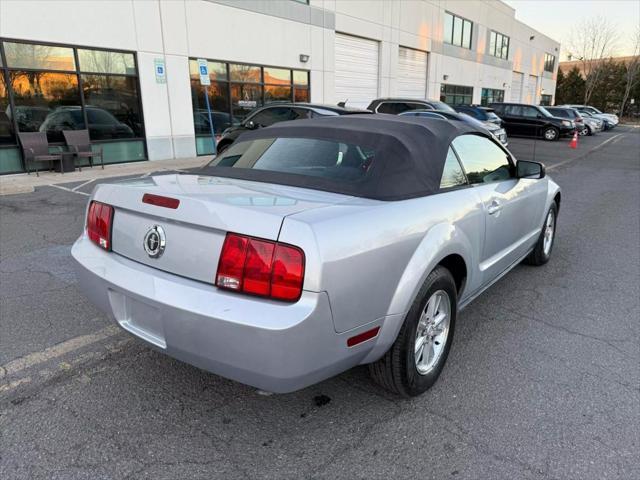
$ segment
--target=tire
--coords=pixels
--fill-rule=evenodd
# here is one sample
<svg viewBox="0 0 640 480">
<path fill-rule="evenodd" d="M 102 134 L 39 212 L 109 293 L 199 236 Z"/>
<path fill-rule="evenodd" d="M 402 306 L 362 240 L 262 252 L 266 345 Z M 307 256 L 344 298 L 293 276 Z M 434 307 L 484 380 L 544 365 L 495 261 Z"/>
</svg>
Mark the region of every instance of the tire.
<svg viewBox="0 0 640 480">
<path fill-rule="evenodd" d="M 579 131 L 579 135 L 581 136 L 585 136 L 590 135 L 590 132 L 588 127 L 585 127 Z"/>
<path fill-rule="evenodd" d="M 450 271 L 439 265 L 429 274 L 412 305 L 394 343 L 386 354 L 377 361 L 369 365 L 369 371 L 374 381 L 387 390 L 405 397 L 412 397 L 422 394 L 436 382 L 446 362 L 453 338 L 457 309 L 457 293 L 454 280 Z M 432 317 L 436 320 L 448 312 L 448 319 L 432 324 L 425 312 L 429 306 L 437 303 L 439 297 L 439 304 Z M 427 339 L 423 345 L 422 354 L 416 363 L 416 348 L 420 338 Z M 428 347 L 433 356 L 424 357 Z M 430 366 L 427 358 L 433 358 Z M 435 333 L 434 338 L 428 333 Z"/>
<path fill-rule="evenodd" d="M 591 127 L 587 126 L 587 135 L 589 136 L 593 136 L 595 133 Z"/>
<path fill-rule="evenodd" d="M 548 141 L 555 141 L 559 139 L 559 131 L 557 128 L 553 127 L 546 127 L 543 132 L 543 138 Z"/>
<path fill-rule="evenodd" d="M 552 251 L 555 239 L 558 209 L 555 200 L 550 207 L 545 218 L 542 230 L 534 248 L 526 258 L 525 257 L 524 263 L 535 266 L 540 266 L 545 264 L 549 261 Z M 546 244 L 546 238 L 548 233 L 549 221 L 549 216 L 552 216 L 552 229 L 550 235 L 550 243 Z"/>
</svg>

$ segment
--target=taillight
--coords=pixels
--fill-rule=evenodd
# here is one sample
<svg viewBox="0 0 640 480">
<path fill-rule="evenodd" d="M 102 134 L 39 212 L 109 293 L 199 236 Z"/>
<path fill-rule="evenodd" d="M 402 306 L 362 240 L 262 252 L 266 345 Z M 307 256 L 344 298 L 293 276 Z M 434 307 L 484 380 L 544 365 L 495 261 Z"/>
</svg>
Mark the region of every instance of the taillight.
<svg viewBox="0 0 640 480">
<path fill-rule="evenodd" d="M 219 261 L 215 284 L 220 288 L 287 301 L 295 301 L 301 296 L 304 274 L 304 252 L 297 247 L 272 241 L 228 233 L 225 239 Z"/>
<path fill-rule="evenodd" d="M 88 237 L 97 245 L 106 250 L 111 250 L 111 234 L 113 215 L 113 207 L 109 205 L 96 201 L 92 201 L 89 207 L 87 218 L 87 225 L 86 225 Z"/>
</svg>

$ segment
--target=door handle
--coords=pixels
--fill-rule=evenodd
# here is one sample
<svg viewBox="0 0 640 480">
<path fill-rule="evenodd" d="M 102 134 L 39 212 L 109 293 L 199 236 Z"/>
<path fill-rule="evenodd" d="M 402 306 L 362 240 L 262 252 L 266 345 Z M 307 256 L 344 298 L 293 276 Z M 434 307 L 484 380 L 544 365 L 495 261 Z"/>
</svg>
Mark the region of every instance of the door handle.
<svg viewBox="0 0 640 480">
<path fill-rule="evenodd" d="M 489 215 L 493 215 L 500 211 L 503 208 L 497 200 L 493 200 L 487 209 Z"/>
</svg>

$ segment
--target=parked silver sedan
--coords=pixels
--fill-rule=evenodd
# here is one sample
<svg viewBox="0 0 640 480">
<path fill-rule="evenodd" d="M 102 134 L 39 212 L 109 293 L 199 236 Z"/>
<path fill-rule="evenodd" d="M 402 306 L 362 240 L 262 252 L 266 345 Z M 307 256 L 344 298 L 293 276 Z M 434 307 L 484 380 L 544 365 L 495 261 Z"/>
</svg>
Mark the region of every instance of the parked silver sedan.
<svg viewBox="0 0 640 480">
<path fill-rule="evenodd" d="M 288 392 L 311 385 L 360 364 L 369 364 L 372 377 L 384 387 L 405 396 L 419 395 L 437 380 L 450 350 L 458 312 L 521 261 L 534 265 L 546 264 L 552 252 L 561 194 L 540 163 L 517 161 L 489 132 L 464 123 L 445 120 L 369 115 L 287 122 L 243 134 L 236 143 L 198 173 L 160 176 L 125 183 L 97 185 L 88 205 L 86 229 L 72 248 L 84 294 L 126 330 L 169 355 L 215 373 L 272 392 Z"/>
</svg>

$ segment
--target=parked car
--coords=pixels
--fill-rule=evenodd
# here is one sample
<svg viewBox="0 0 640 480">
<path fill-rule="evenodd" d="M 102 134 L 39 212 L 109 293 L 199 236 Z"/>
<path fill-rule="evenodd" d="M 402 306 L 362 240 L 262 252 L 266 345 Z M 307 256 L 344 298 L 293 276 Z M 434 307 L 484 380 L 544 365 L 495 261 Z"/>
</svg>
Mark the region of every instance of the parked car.
<svg viewBox="0 0 640 480">
<path fill-rule="evenodd" d="M 414 99 L 394 98 L 379 98 L 372 101 L 367 108 L 369 110 L 375 113 L 384 113 L 397 115 L 404 112 L 412 110 L 434 110 L 455 113 L 455 110 L 450 106 L 442 101 Z"/>
<path fill-rule="evenodd" d="M 217 153 L 219 154 L 228 148 L 243 132 L 265 127 L 284 121 L 306 119 L 320 117 L 345 115 L 370 112 L 365 110 L 329 105 L 306 103 L 275 102 L 255 109 L 249 113 L 241 123 L 232 126 L 226 129 L 217 143 Z"/>
<path fill-rule="evenodd" d="M 574 108 L 581 112 L 586 112 L 597 118 L 602 119 L 605 123 L 605 130 L 611 129 L 618 125 L 619 119 L 617 115 L 604 113 L 596 108 L 591 106 L 581 105 L 562 105 L 560 106 Z"/>
<path fill-rule="evenodd" d="M 211 110 L 211 118 L 214 125 L 214 129 L 216 133 L 221 132 L 235 125 L 240 124 L 240 121 L 226 112 Z M 209 119 L 209 115 L 206 109 L 194 109 L 194 125 L 196 134 L 210 134 L 211 131 Z"/>
<path fill-rule="evenodd" d="M 516 160 L 488 131 L 464 123 L 385 115 L 352 115 L 287 122 L 246 133 L 198 173 L 153 176 L 140 180 L 97 185 L 88 203 L 85 230 L 72 248 L 82 291 L 121 327 L 166 354 L 228 378 L 271 392 L 288 392 L 311 385 L 360 364 L 369 364 L 372 377 L 384 387 L 404 396 L 418 395 L 433 385 L 442 370 L 451 346 L 458 312 L 521 261 L 540 266 L 551 258 L 561 197 L 559 186 L 546 176 L 543 164 Z"/>
<path fill-rule="evenodd" d="M 479 128 L 483 128 L 487 130 L 499 140 L 504 146 L 508 146 L 508 140 L 506 132 L 499 123 L 487 122 L 482 122 L 464 113 L 453 113 L 441 111 L 425 110 L 410 110 L 400 114 L 400 116 L 409 116 L 425 118 L 432 118 L 444 120 L 449 120 L 465 122 L 475 126 Z"/>
<path fill-rule="evenodd" d="M 559 140 L 560 136 L 573 134 L 576 130 L 574 122 L 569 120 L 552 116 L 544 107 L 517 103 L 493 103 L 488 106 L 493 108 L 497 115 L 504 121 L 504 125 L 508 135 L 519 136 L 541 137 L 549 141 Z"/>
<path fill-rule="evenodd" d="M 567 107 L 557 107 L 545 106 L 544 108 L 555 117 L 567 119 L 572 121 L 575 123 L 578 134 L 582 136 L 587 135 L 592 135 L 593 133 L 586 124 L 582 115 L 575 109 Z"/>
<path fill-rule="evenodd" d="M 91 138 L 96 139 L 132 138 L 136 135 L 130 126 L 120 121 L 110 112 L 101 108 L 91 106 L 87 106 L 86 111 Z M 80 106 L 61 106 L 49 112 L 45 119 L 39 127 L 39 132 L 46 132 L 51 140 L 55 140 L 62 139 L 62 130 L 76 130 L 86 128 L 83 114 Z"/>
<path fill-rule="evenodd" d="M 583 119 L 585 123 L 589 128 L 591 132 L 596 133 L 605 130 L 605 120 L 596 117 L 585 111 L 581 111 L 583 112 L 579 112 Z"/>
<path fill-rule="evenodd" d="M 464 113 L 484 123 L 491 123 L 503 126 L 503 122 L 498 115 L 497 116 L 495 112 L 492 108 L 471 104 L 473 105 L 457 105 L 453 107 L 456 111 L 460 113 Z"/>
</svg>

